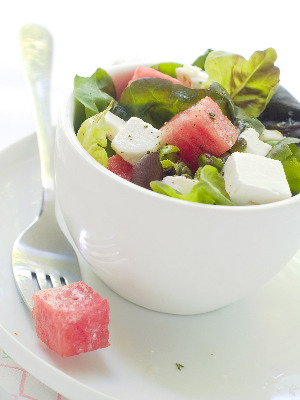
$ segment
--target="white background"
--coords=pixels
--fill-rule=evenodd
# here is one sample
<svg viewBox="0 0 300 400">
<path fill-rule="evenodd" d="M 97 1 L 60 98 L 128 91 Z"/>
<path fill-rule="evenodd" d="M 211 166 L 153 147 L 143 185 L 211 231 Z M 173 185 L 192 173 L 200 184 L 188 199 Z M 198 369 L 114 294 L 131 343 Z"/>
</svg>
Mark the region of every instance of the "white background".
<svg viewBox="0 0 300 400">
<path fill-rule="evenodd" d="M 22 0 L 16 1 L 12 0 L 1 7 L 0 35 L 1 46 L 0 65 L 0 148 L 14 142 L 20 137 L 34 132 L 34 125 L 31 104 L 29 100 L 20 52 L 18 34 L 22 25 L 28 23 L 37 23 L 49 29 L 54 38 L 54 51 L 52 85 L 52 108 L 53 124 L 55 124 L 60 104 L 72 89 L 74 75 L 89 76 L 99 67 L 104 68 L 117 61 L 146 60 L 192 62 L 208 48 L 239 53 L 248 58 L 254 51 L 274 47 L 278 55 L 276 65 L 281 69 L 281 83 L 300 99 L 299 64 L 300 59 L 299 50 L 300 33 L 299 25 L 298 0 L 272 1 L 194 0 L 153 0 L 149 2 L 130 0 L 82 0 L 66 1 Z"/>
</svg>

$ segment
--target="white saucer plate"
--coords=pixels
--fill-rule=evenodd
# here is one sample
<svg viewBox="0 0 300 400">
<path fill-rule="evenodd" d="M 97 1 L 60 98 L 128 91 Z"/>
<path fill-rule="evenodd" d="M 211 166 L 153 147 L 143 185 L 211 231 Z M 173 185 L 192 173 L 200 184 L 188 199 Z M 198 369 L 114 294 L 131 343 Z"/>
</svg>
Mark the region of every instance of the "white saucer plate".
<svg viewBox="0 0 300 400">
<path fill-rule="evenodd" d="M 172 400 L 267 400 L 300 399 L 300 253 L 273 279 L 250 297 L 218 311 L 198 316 L 173 316 L 146 310 L 123 299 L 102 284 L 86 264 L 83 279 L 104 297 L 108 298 L 111 307 L 110 336 L 111 346 L 105 349 L 65 359 L 61 358 L 45 346 L 36 336 L 31 314 L 22 302 L 15 285 L 11 269 L 11 249 L 16 236 L 29 224 L 39 211 L 41 196 L 37 147 L 34 135 L 27 137 L 0 152 L 0 345 L 20 365 L 42 382 L 71 400 L 151 400 L 155 399 Z"/>
</svg>

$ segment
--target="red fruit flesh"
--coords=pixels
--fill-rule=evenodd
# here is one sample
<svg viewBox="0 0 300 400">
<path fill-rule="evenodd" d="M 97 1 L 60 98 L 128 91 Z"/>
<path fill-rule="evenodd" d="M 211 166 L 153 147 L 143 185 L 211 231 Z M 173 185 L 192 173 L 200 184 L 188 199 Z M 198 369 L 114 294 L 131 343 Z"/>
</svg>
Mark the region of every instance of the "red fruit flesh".
<svg viewBox="0 0 300 400">
<path fill-rule="evenodd" d="M 129 181 L 131 180 L 132 170 L 133 166 L 122 158 L 120 155 L 116 154 L 108 159 L 108 164 L 107 168 L 111 171 L 123 178 Z"/>
<path fill-rule="evenodd" d="M 237 130 L 231 122 L 222 112 L 218 104 L 209 97 L 205 97 L 194 105 L 176 115 L 161 127 L 163 134 L 163 142 L 167 144 L 177 146 L 180 150 L 180 157 L 194 172 L 198 167 L 198 159 L 199 155 L 206 152 L 215 156 L 219 156 L 231 148 L 239 136 Z"/>
<path fill-rule="evenodd" d="M 143 66 L 138 66 L 135 70 L 133 75 L 131 79 L 128 84 L 129 85 L 135 80 L 142 78 L 146 78 L 150 77 L 166 79 L 176 84 L 182 84 L 180 81 L 168 75 L 156 70 L 156 69 Z"/>
<path fill-rule="evenodd" d="M 62 357 L 67 357 L 109 346 L 109 333 L 108 329 L 109 319 L 109 302 L 83 282 L 77 282 L 72 284 L 64 286 L 42 290 L 34 294 L 33 298 L 34 304 L 32 315 L 35 321 L 37 335 L 48 347 L 56 352 Z"/>
</svg>

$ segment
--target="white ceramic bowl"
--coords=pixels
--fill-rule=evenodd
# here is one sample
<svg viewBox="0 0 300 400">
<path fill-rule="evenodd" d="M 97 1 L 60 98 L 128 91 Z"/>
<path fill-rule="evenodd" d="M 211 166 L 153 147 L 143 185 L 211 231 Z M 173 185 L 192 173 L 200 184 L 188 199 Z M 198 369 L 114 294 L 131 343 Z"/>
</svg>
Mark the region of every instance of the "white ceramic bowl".
<svg viewBox="0 0 300 400">
<path fill-rule="evenodd" d="M 72 94 L 61 112 L 58 125 L 55 157 L 57 188 L 57 196 L 64 220 L 73 239 L 80 252 L 103 281 L 113 290 L 128 300 L 150 309 L 168 313 L 181 314 L 203 313 L 223 307 L 250 294 L 276 274 L 292 257 L 300 246 L 300 195 L 287 200 L 267 205 L 236 207 L 205 205 L 180 200 L 161 195 L 133 184 L 117 176 L 96 162 L 81 146 L 77 140 L 73 126 L 74 111 Z M 124 88 L 136 65 L 118 65 L 108 70 L 114 80 L 118 93 Z"/>
</svg>

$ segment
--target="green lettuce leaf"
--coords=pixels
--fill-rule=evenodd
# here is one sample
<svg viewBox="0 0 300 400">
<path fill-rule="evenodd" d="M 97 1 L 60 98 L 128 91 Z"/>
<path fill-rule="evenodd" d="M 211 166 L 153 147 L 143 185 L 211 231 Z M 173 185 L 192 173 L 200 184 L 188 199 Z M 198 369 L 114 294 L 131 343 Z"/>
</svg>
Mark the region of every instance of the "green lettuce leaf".
<svg viewBox="0 0 300 400">
<path fill-rule="evenodd" d="M 77 138 L 85 150 L 97 161 L 104 166 L 107 167 L 108 163 L 108 157 L 107 153 L 105 149 L 108 143 L 106 136 L 106 133 L 112 129 L 107 123 L 105 119 L 105 114 L 110 109 L 110 105 L 106 110 L 85 120 L 79 129 L 77 134 Z"/>
<path fill-rule="evenodd" d="M 264 51 L 258 51 L 254 52 L 248 61 L 242 56 L 222 51 L 213 51 L 208 54 L 205 63 L 205 70 L 209 76 L 208 85 L 212 82 L 217 82 L 223 86 L 229 93 L 234 103 L 245 110 L 250 117 L 258 117 L 263 111 L 276 91 L 279 80 L 279 69 L 273 65 L 276 60 L 277 55 L 274 49 L 269 48 Z"/>
<path fill-rule="evenodd" d="M 169 120 L 176 114 L 188 108 L 203 98 L 208 96 L 218 103 L 222 111 L 230 120 L 234 119 L 235 111 L 234 105 L 226 91 L 219 84 L 215 83 L 206 89 L 191 89 L 182 85 L 175 84 L 168 80 L 159 78 L 142 78 L 131 83 L 131 85 L 125 88 L 118 102 L 115 106 L 112 111 L 117 115 L 125 119 L 135 116 L 140 118 L 159 129 L 165 122 Z"/>
<path fill-rule="evenodd" d="M 106 109 L 110 103 L 114 100 L 116 96 L 116 92 L 114 84 L 111 77 L 104 69 L 98 68 L 95 72 L 91 77 L 81 77 L 76 74 L 74 81 L 74 97 L 85 110 L 86 119 Z"/>
<path fill-rule="evenodd" d="M 267 155 L 267 157 L 281 161 L 283 166 L 290 189 L 293 195 L 300 193 L 300 151 L 296 145 L 296 143 L 300 143 L 300 139 L 294 138 L 285 138 L 276 144 L 270 151 Z"/>
<path fill-rule="evenodd" d="M 183 65 L 183 64 L 172 62 L 163 62 L 165 63 L 161 63 L 151 66 L 151 68 L 155 69 L 174 78 L 177 78 L 176 72 L 176 68 L 184 66 Z"/>
<path fill-rule="evenodd" d="M 199 182 L 192 188 L 190 192 L 186 194 L 182 194 L 170 186 L 160 181 L 152 181 L 150 184 L 152 190 L 158 193 L 166 195 L 172 197 L 193 202 L 209 204 L 227 205 L 231 206 L 235 204 L 230 200 L 228 195 L 225 189 L 225 185 L 223 177 L 219 174 L 218 170 L 214 166 L 207 165 L 203 167 L 199 175 Z"/>
</svg>

